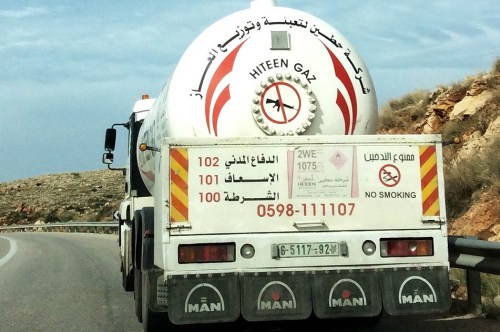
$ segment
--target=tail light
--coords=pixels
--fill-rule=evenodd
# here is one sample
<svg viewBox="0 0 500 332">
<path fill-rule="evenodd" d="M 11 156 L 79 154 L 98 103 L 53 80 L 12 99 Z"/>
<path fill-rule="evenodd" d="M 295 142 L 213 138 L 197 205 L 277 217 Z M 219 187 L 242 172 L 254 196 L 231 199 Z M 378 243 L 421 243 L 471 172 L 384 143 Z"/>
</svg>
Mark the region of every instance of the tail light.
<svg viewBox="0 0 500 332">
<path fill-rule="evenodd" d="M 210 243 L 208 244 L 199 244 L 179 245 L 178 250 L 178 260 L 179 264 L 194 263 L 229 262 L 235 262 L 235 243 Z"/>
<path fill-rule="evenodd" d="M 381 239 L 380 243 L 381 253 L 381 257 L 397 257 L 420 256 L 433 256 L 433 242 L 432 238 L 408 238 L 404 239 L 396 238 L 388 238 L 386 239 Z"/>
</svg>

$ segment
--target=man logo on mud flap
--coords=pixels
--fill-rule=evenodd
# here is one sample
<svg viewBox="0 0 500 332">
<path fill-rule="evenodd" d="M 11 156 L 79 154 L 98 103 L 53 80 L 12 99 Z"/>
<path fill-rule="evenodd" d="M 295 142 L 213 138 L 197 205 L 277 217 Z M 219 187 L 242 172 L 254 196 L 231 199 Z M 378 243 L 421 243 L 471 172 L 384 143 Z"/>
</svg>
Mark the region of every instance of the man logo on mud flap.
<svg viewBox="0 0 500 332">
<path fill-rule="evenodd" d="M 225 310 L 224 300 L 219 290 L 214 286 L 210 284 L 206 283 L 201 283 L 192 288 L 188 294 L 186 298 L 184 311 L 187 313 L 216 312 L 220 312 Z"/>
<path fill-rule="evenodd" d="M 359 306 L 366 306 L 367 304 L 366 295 L 363 289 L 359 283 L 351 279 L 339 279 L 332 287 L 329 296 L 329 307 L 339 307 L 352 306 L 350 307 Z"/>
<path fill-rule="evenodd" d="M 433 287 L 426 279 L 419 276 L 411 276 L 406 279 L 401 285 L 398 296 L 399 304 L 402 304 L 435 303 L 437 302 L 437 298 L 436 293 Z"/>
<path fill-rule="evenodd" d="M 293 292 L 289 286 L 284 283 L 280 281 L 272 281 L 265 285 L 260 292 L 257 301 L 257 310 L 277 310 L 296 309 L 297 307 L 295 296 Z"/>
</svg>

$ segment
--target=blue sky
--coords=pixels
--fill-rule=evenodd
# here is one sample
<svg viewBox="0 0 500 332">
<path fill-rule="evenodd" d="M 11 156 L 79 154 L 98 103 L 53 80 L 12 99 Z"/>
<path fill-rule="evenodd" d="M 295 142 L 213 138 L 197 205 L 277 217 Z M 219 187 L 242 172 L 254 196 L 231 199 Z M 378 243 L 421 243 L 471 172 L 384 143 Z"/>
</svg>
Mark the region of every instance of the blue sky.
<svg viewBox="0 0 500 332">
<path fill-rule="evenodd" d="M 142 1 L 72 0 L 1 0 L 0 9 L 0 182 L 47 174 L 86 171 L 106 168 L 101 162 L 105 129 L 114 123 L 126 122 L 134 101 L 146 92 L 155 98 L 168 79 L 181 55 L 194 38 L 208 26 L 224 16 L 249 7 L 250 0 L 148 0 Z M 467 76 L 489 71 L 494 61 L 500 54 L 500 2 L 496 0 L 378 0 L 348 1 L 278 0 L 276 4 L 308 12 L 330 23 L 351 42 L 369 68 L 380 105 L 418 89 L 434 90 L 436 86 L 460 81 Z"/>
</svg>

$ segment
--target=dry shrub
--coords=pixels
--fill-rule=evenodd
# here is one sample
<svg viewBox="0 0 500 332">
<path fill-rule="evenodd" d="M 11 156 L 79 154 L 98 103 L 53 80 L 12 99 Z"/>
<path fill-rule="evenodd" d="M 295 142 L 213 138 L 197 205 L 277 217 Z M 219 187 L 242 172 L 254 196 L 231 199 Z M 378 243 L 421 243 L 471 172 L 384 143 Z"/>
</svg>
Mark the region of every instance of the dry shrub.
<svg viewBox="0 0 500 332">
<path fill-rule="evenodd" d="M 495 61 L 493 63 L 491 72 L 493 73 L 491 74 L 500 74 L 500 57 L 496 57 Z"/>
<path fill-rule="evenodd" d="M 455 138 L 461 138 L 465 134 L 469 134 L 470 128 L 470 122 L 458 120 L 451 120 L 444 123 L 441 129 L 441 133 L 443 141 L 451 141 Z"/>
<path fill-rule="evenodd" d="M 459 160 L 454 164 L 447 166 L 445 170 L 445 181 L 447 213 L 449 218 L 454 218 L 459 216 L 466 211 L 480 190 L 487 187 L 491 187 L 500 189 L 500 154 L 497 152 L 500 151 L 500 137 L 496 137 L 489 146 L 486 147 L 481 154 L 476 155 L 472 158 Z"/>
<path fill-rule="evenodd" d="M 492 99 L 491 97 L 491 101 L 495 106 L 496 104 L 497 109 L 500 109 L 500 87 L 496 87 L 492 92 L 493 92 Z"/>
<path fill-rule="evenodd" d="M 414 130 L 412 126 L 424 118 L 430 101 L 430 90 L 418 90 L 416 91 L 405 95 L 399 99 L 392 99 L 387 102 L 387 104 L 382 107 L 379 117 L 378 128 L 379 131 L 385 131 L 397 129 L 396 131 L 408 133 L 412 133 Z"/>
<path fill-rule="evenodd" d="M 398 99 L 392 99 L 388 101 L 388 102 L 382 109 L 383 112 L 388 111 L 395 111 L 403 109 L 409 106 L 418 105 L 416 104 L 423 103 L 428 106 L 429 101 L 429 97 L 432 93 L 426 89 L 421 89 L 407 94 L 402 97 Z"/>
</svg>

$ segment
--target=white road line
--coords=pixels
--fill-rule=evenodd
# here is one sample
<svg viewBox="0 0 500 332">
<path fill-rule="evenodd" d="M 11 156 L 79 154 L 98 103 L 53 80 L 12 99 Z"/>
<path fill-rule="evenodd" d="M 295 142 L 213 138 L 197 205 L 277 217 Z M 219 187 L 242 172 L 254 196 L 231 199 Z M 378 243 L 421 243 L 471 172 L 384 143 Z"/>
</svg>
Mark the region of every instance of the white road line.
<svg viewBox="0 0 500 332">
<path fill-rule="evenodd" d="M 0 258 L 0 267 L 1 267 L 5 264 L 16 254 L 17 250 L 17 242 L 13 239 L 12 239 L 5 237 L 0 237 L 1 238 L 8 240 L 10 244 L 10 249 L 6 256 Z"/>
</svg>

